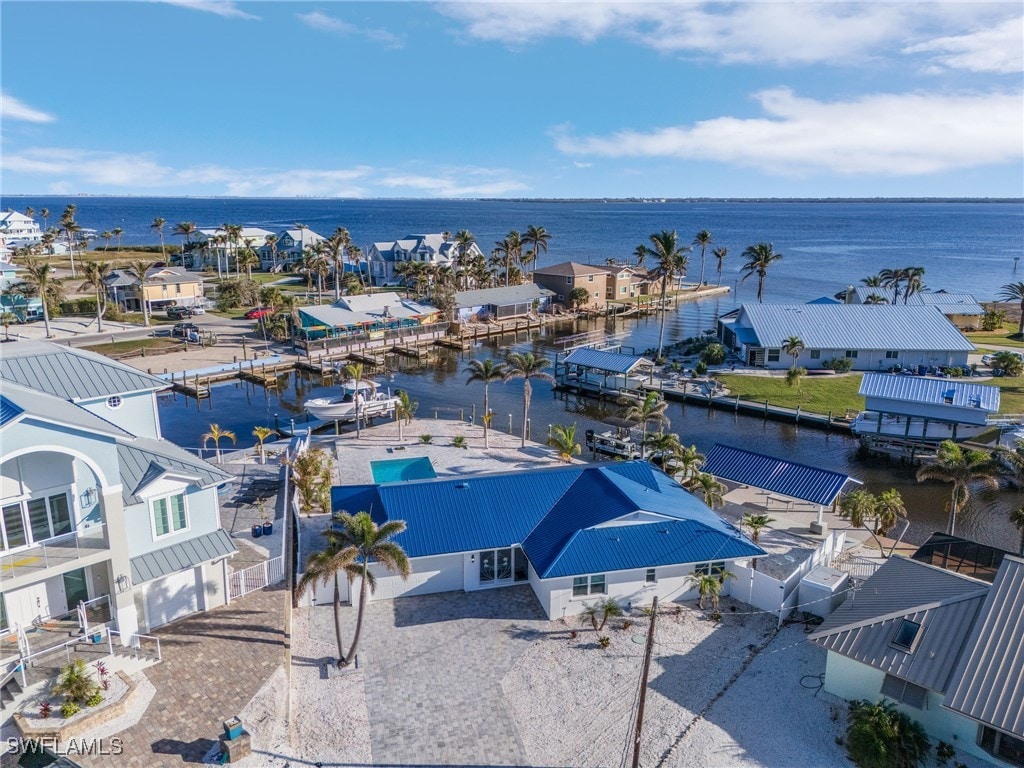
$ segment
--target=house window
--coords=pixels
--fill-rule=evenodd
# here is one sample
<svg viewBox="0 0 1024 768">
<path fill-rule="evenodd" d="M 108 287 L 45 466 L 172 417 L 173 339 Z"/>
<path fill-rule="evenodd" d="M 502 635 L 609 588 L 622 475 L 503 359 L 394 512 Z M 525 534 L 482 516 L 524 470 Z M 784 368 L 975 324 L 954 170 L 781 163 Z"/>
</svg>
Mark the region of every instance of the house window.
<svg viewBox="0 0 1024 768">
<path fill-rule="evenodd" d="M 566 284 L 571 284 L 573 283 L 573 279 L 572 276 L 566 276 L 566 279 L 565 277 Z"/>
<path fill-rule="evenodd" d="M 694 574 L 701 573 L 711 575 L 716 575 L 720 576 L 726 571 L 726 563 L 723 561 L 712 562 L 696 563 L 694 566 Z"/>
<path fill-rule="evenodd" d="M 115 410 L 121 407 L 123 401 L 120 396 L 115 395 L 108 398 L 106 402 L 107 407 L 112 410 Z"/>
<path fill-rule="evenodd" d="M 821 350 L 817 349 L 813 349 L 809 351 L 810 359 L 815 360 L 820 359 L 821 355 Z"/>
<path fill-rule="evenodd" d="M 606 594 L 606 576 L 602 574 L 600 575 L 595 575 L 590 577 L 590 595 L 599 594 Z"/>
<path fill-rule="evenodd" d="M 573 582 L 573 597 L 581 597 L 589 595 L 606 594 L 606 576 L 603 574 L 598 575 L 574 577 Z"/>
<path fill-rule="evenodd" d="M 564 301 L 564 295 L 562 294 L 558 294 L 557 297 L 557 301 L 562 302 L 560 301 Z"/>
<path fill-rule="evenodd" d="M 594 275 L 588 275 L 588 282 L 594 282 Z"/>
<path fill-rule="evenodd" d="M 902 619 L 891 641 L 893 645 L 908 651 L 911 651 L 919 634 L 920 624 L 906 619 Z"/>
<path fill-rule="evenodd" d="M 4 631 L 8 629 L 8 621 L 6 611 L 5 603 L 3 595 L 0 595 L 0 632 Z"/>
<path fill-rule="evenodd" d="M 845 357 L 850 359 L 854 359 L 858 358 L 858 350 L 845 350 Z"/>
<path fill-rule="evenodd" d="M 778 362 L 780 359 L 780 349 L 767 349 L 767 362 Z"/>
<path fill-rule="evenodd" d="M 620 290 L 620 293 L 625 294 L 627 291 L 627 286 L 622 286 Z"/>
<path fill-rule="evenodd" d="M 599 298 L 599 293 L 598 291 L 594 291 L 594 296 L 595 298 Z"/>
<path fill-rule="evenodd" d="M 924 707 L 927 695 L 927 689 L 887 673 L 880 690 L 882 695 L 901 703 L 919 709 Z"/>
<path fill-rule="evenodd" d="M 188 529 L 188 523 L 183 492 L 171 496 L 153 500 L 152 505 L 154 534 L 157 538 Z"/>
<path fill-rule="evenodd" d="M 899 352 L 890 350 L 891 351 L 886 351 L 885 356 L 886 359 L 898 359 L 899 355 Z"/>
<path fill-rule="evenodd" d="M 587 596 L 588 592 L 589 579 L 585 576 L 581 577 L 574 577 L 573 582 L 573 597 Z"/>
<path fill-rule="evenodd" d="M 479 575 L 481 583 L 507 582 L 514 581 L 518 582 L 528 580 L 528 569 L 526 563 L 526 557 L 520 547 L 478 551 L 479 563 Z"/>
<path fill-rule="evenodd" d="M 176 292 L 177 294 L 181 294 L 182 293 L 182 289 L 181 284 L 176 284 Z"/>
<path fill-rule="evenodd" d="M 36 542 L 65 534 L 71 531 L 70 511 L 66 492 L 45 498 L 32 499 L 28 501 L 27 506 L 30 527 L 33 541 Z"/>
<path fill-rule="evenodd" d="M 984 725 L 979 725 L 978 736 L 978 744 L 988 753 L 1013 765 L 1024 766 L 1024 740 L 1010 735 Z"/>
<path fill-rule="evenodd" d="M 657 584 L 656 569 L 652 568 L 646 570 L 645 583 L 650 584 Z"/>
</svg>

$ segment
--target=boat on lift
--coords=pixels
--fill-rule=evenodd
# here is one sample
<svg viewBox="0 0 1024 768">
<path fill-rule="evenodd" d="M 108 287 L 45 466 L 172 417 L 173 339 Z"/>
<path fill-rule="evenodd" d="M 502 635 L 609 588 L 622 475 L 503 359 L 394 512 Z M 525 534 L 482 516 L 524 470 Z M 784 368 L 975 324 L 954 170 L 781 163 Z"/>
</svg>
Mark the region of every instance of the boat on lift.
<svg viewBox="0 0 1024 768">
<path fill-rule="evenodd" d="M 367 419 L 379 416 L 392 416 L 399 401 L 398 397 L 392 395 L 390 390 L 381 391 L 376 382 L 364 379 L 344 381 L 341 386 L 342 394 L 337 397 L 324 397 L 308 399 L 303 405 L 305 411 L 315 418 L 327 421 L 337 421 L 341 422 L 354 421 L 357 417 Z"/>
</svg>

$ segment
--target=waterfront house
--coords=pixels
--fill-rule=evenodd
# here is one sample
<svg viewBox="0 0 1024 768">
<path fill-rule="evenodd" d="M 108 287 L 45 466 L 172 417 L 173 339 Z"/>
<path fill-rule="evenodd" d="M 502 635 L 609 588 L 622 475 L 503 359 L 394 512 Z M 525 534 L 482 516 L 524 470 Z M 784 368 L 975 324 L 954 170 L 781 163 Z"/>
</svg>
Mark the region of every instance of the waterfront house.
<svg viewBox="0 0 1024 768">
<path fill-rule="evenodd" d="M 401 297 L 394 292 L 345 296 L 330 305 L 312 305 L 299 307 L 300 335 L 308 339 L 336 338 L 366 333 L 369 339 L 384 338 L 386 331 L 416 327 L 426 324 L 436 322 L 440 319 L 440 310 L 436 307 Z"/>
<path fill-rule="evenodd" d="M 225 603 L 229 558 L 236 550 L 229 536 L 220 526 L 217 488 L 232 476 L 162 438 L 155 393 L 167 383 L 103 356 L 46 342 L 23 341 L 4 345 L 0 374 L 0 635 L 27 633 L 70 617 L 72 626 L 80 608 L 87 613 L 90 625 L 104 624 L 120 633 L 120 642 L 128 644 L 138 635 L 175 619 Z M 0 645 L 17 653 L 18 644 Z"/>
<path fill-rule="evenodd" d="M 823 689 L 847 700 L 889 700 L 924 727 L 932 739 L 955 745 L 958 751 L 1001 764 L 1024 766 L 1024 655 L 1019 651 L 1024 645 L 1024 559 L 1008 555 L 1003 558 L 993 584 L 987 583 L 897 555 L 888 560 L 808 638 L 828 651 Z"/>
<path fill-rule="evenodd" d="M 640 460 L 596 465 L 573 465 L 513 472 L 332 488 L 332 508 L 337 511 L 369 511 L 378 525 L 388 520 L 405 520 L 408 528 L 393 539 L 411 556 L 412 574 L 406 581 L 372 565 L 377 587 L 374 600 L 460 590 L 469 591 L 529 583 L 547 616 L 552 619 L 581 613 L 586 604 L 610 597 L 622 604 L 647 605 L 656 596 L 662 601 L 697 597 L 692 575 L 723 570 L 729 563 L 765 554 L 738 530 L 661 471 Z M 343 599 L 347 599 L 350 586 L 342 580 Z M 316 598 L 330 599 L 330 588 Z"/>
<path fill-rule="evenodd" d="M 625 265 L 604 265 L 599 268 L 607 273 L 605 297 L 607 301 L 622 301 L 651 293 L 651 280 L 646 269 Z"/>
<path fill-rule="evenodd" d="M 896 303 L 914 306 L 935 306 L 957 327 L 963 330 L 975 330 L 980 329 L 985 310 L 970 293 L 939 291 L 919 291 L 907 297 L 900 297 Z M 849 304 L 857 304 L 874 303 L 874 307 L 880 305 L 876 302 L 880 299 L 887 303 L 892 301 L 891 293 L 886 289 L 880 287 L 852 286 L 846 290 L 845 302 Z"/>
<path fill-rule="evenodd" d="M 458 244 L 440 232 L 433 234 L 408 234 L 397 240 L 372 243 L 366 254 L 370 276 L 374 285 L 402 285 L 401 275 L 396 275 L 395 268 L 399 263 L 415 262 L 429 264 L 433 266 L 456 266 L 460 256 Z M 465 257 L 469 259 L 484 256 L 477 243 L 472 243 L 467 247 Z"/>
<path fill-rule="evenodd" d="M 534 283 L 527 283 L 513 286 L 455 292 L 456 317 L 460 322 L 481 321 L 489 319 L 501 320 L 532 315 L 541 312 L 549 311 L 554 293 Z"/>
<path fill-rule="evenodd" d="M 43 319 L 43 303 L 41 298 L 25 296 L 19 293 L 10 292 L 0 295 L 0 312 L 12 314 L 17 322 L 24 323 Z"/>
<path fill-rule="evenodd" d="M 290 228 L 277 233 L 277 241 L 273 250 L 266 242 L 266 237 L 259 241 L 257 252 L 260 256 L 262 269 L 269 272 L 275 268 L 282 269 L 292 269 L 301 264 L 304 254 L 315 247 L 326 239 L 321 235 L 308 228 Z"/>
<path fill-rule="evenodd" d="M 642 356 L 622 353 L 613 348 L 609 349 L 599 349 L 588 347 L 580 347 L 571 351 L 561 361 L 556 354 L 555 369 L 555 377 L 559 385 L 600 393 L 618 390 L 627 390 L 640 391 L 644 384 L 651 384 L 654 367 L 653 361 Z"/>
<path fill-rule="evenodd" d="M 36 245 L 41 242 L 42 234 L 38 223 L 31 217 L 13 210 L 8 210 L 0 213 L 0 236 L 8 247 L 19 248 Z"/>
<path fill-rule="evenodd" d="M 564 306 L 569 306 L 570 295 L 575 288 L 584 288 L 588 294 L 588 300 L 583 306 L 587 308 L 599 310 L 605 308 L 608 298 L 608 282 L 617 283 L 616 279 L 607 269 L 569 261 L 545 267 L 539 267 L 534 270 L 533 277 L 535 283 L 555 293 L 555 302 Z"/>
<path fill-rule="evenodd" d="M 229 239 L 225 228 L 201 228 L 195 236 L 190 262 L 186 260 L 183 264 L 190 269 L 199 270 L 209 269 L 218 273 L 236 271 L 236 255 L 246 247 L 251 247 L 258 255 L 267 238 L 275 233 L 258 227 L 242 227 L 236 240 Z"/>
<path fill-rule="evenodd" d="M 745 366 L 771 369 L 784 369 L 793 365 L 793 358 L 782 350 L 783 341 L 795 335 L 805 344 L 795 363 L 807 369 L 820 369 L 826 361 L 837 358 L 849 359 L 854 370 L 885 370 L 898 366 L 905 368 L 948 366 L 967 367 L 968 354 L 976 349 L 936 307 L 917 305 L 798 304 L 744 304 L 736 311 L 719 319 L 718 334 L 722 344 L 739 356 Z"/>
<path fill-rule="evenodd" d="M 104 280 L 108 297 L 127 311 L 137 312 L 142 311 L 142 304 L 144 300 L 149 311 L 165 309 L 170 306 L 186 306 L 191 307 L 203 303 L 204 299 L 203 279 L 179 267 L 154 267 L 146 271 L 146 283 L 144 289 L 140 279 L 133 273 L 127 270 L 113 270 Z"/>
</svg>

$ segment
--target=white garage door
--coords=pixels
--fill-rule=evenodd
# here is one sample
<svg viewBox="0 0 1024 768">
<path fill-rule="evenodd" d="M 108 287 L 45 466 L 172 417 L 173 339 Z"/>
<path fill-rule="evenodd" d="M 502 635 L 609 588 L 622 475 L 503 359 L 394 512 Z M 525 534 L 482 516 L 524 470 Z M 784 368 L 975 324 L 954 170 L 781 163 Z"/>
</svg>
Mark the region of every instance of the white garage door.
<svg viewBox="0 0 1024 768">
<path fill-rule="evenodd" d="M 464 589 L 463 558 L 461 554 L 411 558 L 412 572 L 406 581 L 397 576 L 385 575 L 386 571 L 376 571 L 377 579 L 377 588 L 373 599 L 386 599 L 404 596 L 418 595 L 460 590 Z M 358 600 L 358 591 L 353 591 L 353 600 Z"/>
<path fill-rule="evenodd" d="M 198 601 L 195 568 L 182 572 L 168 575 L 149 584 L 146 593 L 146 601 L 149 629 L 153 629 L 174 620 L 198 612 Z"/>
</svg>

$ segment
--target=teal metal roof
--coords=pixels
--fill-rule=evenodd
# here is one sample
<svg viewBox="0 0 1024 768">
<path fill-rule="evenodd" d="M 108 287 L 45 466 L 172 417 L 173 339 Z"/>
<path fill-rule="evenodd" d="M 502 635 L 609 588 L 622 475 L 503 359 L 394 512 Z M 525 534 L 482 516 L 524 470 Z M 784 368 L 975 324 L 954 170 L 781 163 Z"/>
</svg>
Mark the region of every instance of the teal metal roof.
<svg viewBox="0 0 1024 768">
<path fill-rule="evenodd" d="M 999 411 L 1001 388 L 958 380 L 883 373 L 865 373 L 860 384 L 859 394 L 866 397 L 874 397 L 911 402 L 951 406 L 963 408 L 975 408 L 994 413 Z"/>
<path fill-rule="evenodd" d="M 651 362 L 640 356 L 629 355 L 583 347 L 574 350 L 563 360 L 566 365 L 577 365 L 587 368 L 621 374 L 630 372 L 642 362 Z"/>
<path fill-rule="evenodd" d="M 148 553 L 130 559 L 131 576 L 133 584 L 138 585 L 206 562 L 233 554 L 238 552 L 227 532 L 219 528 L 213 532 Z"/>
<path fill-rule="evenodd" d="M 702 470 L 719 478 L 821 505 L 831 505 L 850 477 L 844 474 L 720 444 L 716 444 L 706 455 Z"/>
<path fill-rule="evenodd" d="M 198 486 L 204 488 L 230 481 L 233 476 L 166 440 L 137 437 L 129 440 L 120 441 L 117 447 L 122 483 L 123 503 L 127 506 L 142 501 L 136 494 L 146 485 L 166 473 L 179 473 L 189 477 L 195 477 Z"/>
</svg>

